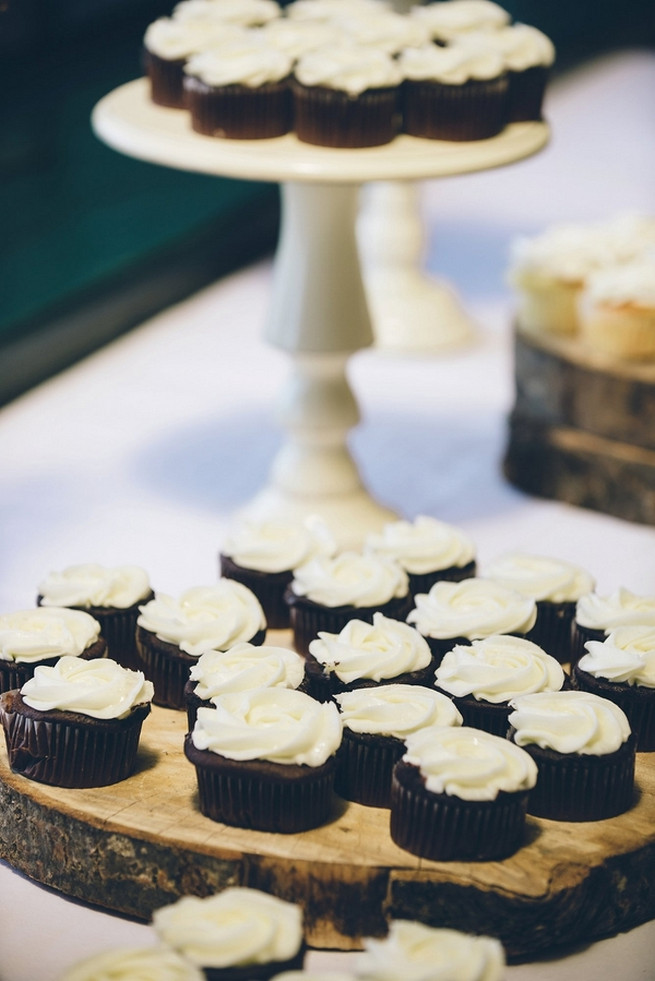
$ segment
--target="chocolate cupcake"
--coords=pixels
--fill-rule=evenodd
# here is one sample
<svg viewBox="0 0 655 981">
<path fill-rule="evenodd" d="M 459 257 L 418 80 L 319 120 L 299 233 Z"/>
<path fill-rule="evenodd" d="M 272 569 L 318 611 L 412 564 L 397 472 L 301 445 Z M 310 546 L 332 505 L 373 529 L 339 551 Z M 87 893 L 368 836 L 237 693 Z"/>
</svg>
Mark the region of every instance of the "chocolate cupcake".
<svg viewBox="0 0 655 981">
<path fill-rule="evenodd" d="M 494 634 L 481 640 L 475 640 L 469 645 L 459 645 L 445 654 L 435 673 L 435 683 L 438 689 L 453 698 L 466 726 L 483 729 L 498 736 L 506 737 L 511 698 L 536 691 L 560 691 L 568 680 L 559 662 L 533 643 L 522 638 Z"/>
<path fill-rule="evenodd" d="M 586 644 L 586 652 L 574 667 L 573 682 L 576 688 L 610 699 L 623 710 L 635 735 L 637 751 L 655 751 L 655 626 L 620 626 L 603 641 L 591 641 Z"/>
<path fill-rule="evenodd" d="M 444 654 L 459 644 L 467 644 L 491 635 L 502 634 L 524 637 L 530 633 L 536 621 L 536 602 L 492 580 L 473 578 L 456 582 L 441 581 L 436 583 L 427 594 L 418 594 L 415 598 L 415 607 L 407 617 L 407 621 L 415 626 L 428 642 L 438 665 Z"/>
<path fill-rule="evenodd" d="M 271 688 L 282 687 L 306 691 L 310 685 L 306 676 L 306 661 L 300 655 L 289 649 L 268 645 L 257 646 L 247 643 L 240 643 L 225 651 L 209 651 L 201 655 L 191 668 L 189 680 L 186 684 L 185 691 L 189 731 L 194 728 L 198 707 L 212 707 L 212 699 L 225 693 L 243 691 L 255 688 Z"/>
<path fill-rule="evenodd" d="M 295 570 L 294 577 L 285 595 L 290 609 L 290 619 L 296 650 L 306 656 L 309 652 L 309 644 L 323 631 L 337 635 L 350 620 L 357 619 L 373 624 L 374 613 L 379 612 L 391 619 L 404 620 L 412 606 L 406 574 L 396 562 L 385 558 L 348 551 L 331 558 L 318 556 Z"/>
<path fill-rule="evenodd" d="M 294 570 L 316 555 L 334 555 L 337 546 L 328 528 L 320 519 L 313 517 L 303 521 L 273 520 L 258 522 L 244 522 L 228 535 L 220 553 L 220 568 L 222 576 L 240 581 L 255 593 L 262 605 L 269 629 L 286 629 L 290 626 L 289 609 L 283 596 L 293 577 Z"/>
<path fill-rule="evenodd" d="M 632 806 L 635 758 L 635 740 L 626 716 L 619 707 L 609 700 L 584 691 L 569 690 L 555 693 L 541 692 L 521 696 L 513 700 L 508 739 L 528 752 L 538 766 L 538 781 L 528 800 L 528 812 L 537 816 L 560 821 L 595 821 L 621 814 Z"/>
<path fill-rule="evenodd" d="M 480 861 L 502 859 L 516 851 L 522 844 L 528 795 L 537 780 L 537 767 L 527 753 L 507 740 L 467 726 L 421 729 L 406 739 L 406 753 L 393 769 L 390 830 L 392 839 L 400 847 L 420 857 L 432 860 Z"/>
<path fill-rule="evenodd" d="M 100 636 L 100 625 L 92 616 L 79 610 L 40 607 L 36 609 L 18 611 L 0 616 L 0 693 L 20 688 L 34 673 L 35 667 L 41 663 L 52 667 L 61 656 L 67 655 L 87 659 L 104 657 L 107 653 L 106 641 Z"/>
<path fill-rule="evenodd" d="M 106 641 L 108 655 L 123 666 L 135 670 L 140 668 L 135 639 L 136 622 L 140 604 L 148 601 L 154 596 L 146 571 L 139 566 L 127 565 L 108 567 L 98 564 L 73 565 L 60 571 L 51 572 L 39 586 L 38 605 L 45 607 L 64 607 L 82 610 L 99 622 L 102 636 Z"/>
<path fill-rule="evenodd" d="M 434 583 L 441 580 L 456 581 L 474 577 L 476 573 L 475 545 L 461 530 L 429 516 L 420 515 L 412 521 L 399 521 L 387 523 L 380 532 L 371 533 L 365 537 L 364 550 L 391 558 L 398 562 L 408 575 L 410 593 L 414 596 L 420 593 L 427 593 Z"/>
<path fill-rule="evenodd" d="M 35 781 L 62 787 L 92 787 L 109 785 L 127 778 L 134 770 L 142 723 L 151 710 L 152 686 L 141 673 L 123 668 L 114 661 L 106 658 L 89 660 L 64 655 L 54 666 L 37 665 L 33 676 L 20 689 L 6 692 L 0 697 L 0 711 L 11 769 Z"/>
<path fill-rule="evenodd" d="M 534 599 L 536 603 L 536 621 L 529 638 L 562 663 L 570 661 L 572 624 L 575 616 L 577 600 L 594 590 L 595 580 L 586 570 L 569 562 L 548 557 L 518 552 L 501 555 L 485 567 L 483 575 L 527 597 Z"/>
<path fill-rule="evenodd" d="M 194 730 L 185 737 L 185 754 L 196 770 L 200 811 L 213 820 L 240 827 L 278 833 L 296 833 L 324 824 L 331 815 L 336 753 L 341 740 L 341 722 L 335 704 L 320 704 L 308 695 L 297 690 L 277 688 L 226 694 L 214 698 L 214 708 L 198 708 Z"/>
<path fill-rule="evenodd" d="M 404 740 L 407 735 L 427 726 L 454 726 L 462 724 L 462 718 L 451 699 L 430 688 L 417 685 L 397 684 L 391 683 L 344 692 L 335 696 L 343 724 L 343 739 L 337 754 L 336 792 L 345 799 L 376 807 L 390 807 L 392 769 L 405 751 Z"/>
<path fill-rule="evenodd" d="M 601 596 L 596 593 L 590 593 L 580 598 L 577 604 L 573 623 L 571 661 L 572 667 L 585 652 L 587 641 L 603 641 L 608 635 L 619 627 L 635 625 L 644 625 L 655 626 L 655 596 L 638 595 L 622 587 L 608 596 Z"/>
<path fill-rule="evenodd" d="M 161 942 L 181 954 L 204 972 L 207 981 L 261 981 L 272 978 L 281 971 L 302 968 L 305 954 L 302 908 L 297 904 L 288 902 L 261 891 L 233 885 L 210 897 L 184 896 L 176 902 L 155 910 L 152 919 L 154 929 Z"/>
<path fill-rule="evenodd" d="M 266 634 L 266 622 L 260 603 L 252 592 L 240 583 L 232 580 L 222 579 L 212 586 L 194 587 L 185 591 L 177 598 L 158 593 L 155 598 L 140 608 L 137 626 L 137 643 L 140 659 L 147 677 L 153 681 L 155 689 L 154 704 L 183 710 L 186 704 L 184 691 L 190 670 L 202 653 L 214 650 L 227 650 L 238 643 L 246 642 L 258 645 L 264 642 Z"/>
</svg>

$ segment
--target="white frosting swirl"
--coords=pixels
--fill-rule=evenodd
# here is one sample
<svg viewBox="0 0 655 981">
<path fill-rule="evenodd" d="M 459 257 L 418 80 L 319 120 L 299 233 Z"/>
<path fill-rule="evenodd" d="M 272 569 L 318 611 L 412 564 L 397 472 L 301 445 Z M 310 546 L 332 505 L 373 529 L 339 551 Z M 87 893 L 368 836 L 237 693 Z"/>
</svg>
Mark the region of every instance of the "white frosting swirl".
<svg viewBox="0 0 655 981">
<path fill-rule="evenodd" d="M 502 56 L 485 45 L 469 43 L 465 45 L 456 43 L 443 48 L 431 43 L 420 47 L 408 48 L 401 52 L 398 61 L 403 77 L 412 81 L 434 81 L 446 85 L 461 85 L 471 80 L 489 80 L 502 76 L 505 70 Z"/>
<path fill-rule="evenodd" d="M 608 237 L 603 234 L 603 225 L 592 223 L 588 225 L 564 224 L 552 225 L 539 236 L 531 237 L 519 236 L 512 241 L 510 248 L 510 267 L 507 275 L 511 284 L 518 287 L 529 287 L 554 280 L 581 285 L 591 271 L 613 261 L 614 251 Z"/>
<path fill-rule="evenodd" d="M 290 75 L 293 62 L 289 55 L 278 49 L 266 47 L 261 40 L 249 36 L 230 40 L 216 48 L 209 49 L 191 56 L 184 66 L 185 84 L 193 87 L 194 79 L 199 79 L 206 84 L 215 87 L 238 84 L 251 88 L 256 88 L 266 84 L 278 82 Z"/>
<path fill-rule="evenodd" d="M 338 971 L 304 969 L 298 970 L 286 971 L 275 975 L 272 981 L 353 981 L 353 975 L 349 973 L 345 973 Z"/>
<path fill-rule="evenodd" d="M 269 688 L 219 695 L 212 700 L 217 708 L 199 708 L 192 736 L 193 744 L 200 750 L 208 750 L 233 760 L 263 760 L 290 765 L 322 766 L 336 751 L 341 741 L 341 722 L 336 704 L 321 703 L 300 691 L 286 688 Z"/>
<path fill-rule="evenodd" d="M 485 568 L 484 577 L 501 583 L 505 586 L 537 601 L 547 601 L 553 603 L 574 602 L 595 588 L 595 580 L 587 571 L 576 565 L 562 560 L 518 552 L 513 552 L 498 557 Z"/>
<path fill-rule="evenodd" d="M 330 21 L 345 15 L 350 15 L 354 12 L 368 13 L 372 17 L 389 5 L 383 0 L 296 0 L 286 6 L 285 13 L 287 17 L 295 20 Z"/>
<path fill-rule="evenodd" d="M 149 24 L 144 35 L 144 45 L 148 51 L 166 60 L 184 60 L 193 54 L 204 50 L 213 45 L 223 43 L 242 29 L 219 22 L 213 23 L 203 19 L 178 21 L 167 17 L 162 17 Z"/>
<path fill-rule="evenodd" d="M 245 522 L 229 534 L 221 551 L 240 566 L 265 572 L 274 573 L 292 570 L 305 563 L 317 555 L 333 556 L 336 550 L 336 543 L 330 531 L 321 519 L 312 516 L 303 521 L 283 520 L 253 521 Z M 276 21 L 275 25 L 284 25 L 284 21 Z"/>
<path fill-rule="evenodd" d="M 422 574 L 454 567 L 461 568 L 474 560 L 476 548 L 470 538 L 457 528 L 429 516 L 420 515 L 413 521 L 397 521 L 386 524 L 379 533 L 370 533 L 365 540 L 365 549 L 375 554 L 381 554 L 394 559 L 410 574 Z"/>
<path fill-rule="evenodd" d="M 557 692 L 539 692 L 520 696 L 512 700 L 511 704 L 514 710 L 509 715 L 509 724 L 516 730 L 514 740 L 518 746 L 533 744 L 564 754 L 603 755 L 615 752 L 629 738 L 631 730 L 626 716 L 618 706 L 609 700 L 584 691 L 568 690 Z"/>
<path fill-rule="evenodd" d="M 364 938 L 364 953 L 357 956 L 356 977 L 362 981 L 460 981 L 501 981 L 504 975 L 505 957 L 501 942 L 495 938 L 470 935 L 447 928 L 435 928 L 409 920 L 395 920 L 390 923 L 388 935 L 384 939 Z"/>
<path fill-rule="evenodd" d="M 407 734 L 430 725 L 443 726 L 462 725 L 463 719 L 451 699 L 432 689 L 416 685 L 389 684 L 359 689 L 335 695 L 340 711 L 343 724 L 353 732 L 384 735 L 402 739 L 406 738 Z"/>
<path fill-rule="evenodd" d="M 97 564 L 81 564 L 69 567 L 57 572 L 51 572 L 38 587 L 42 606 L 104 607 L 125 609 L 135 605 L 150 593 L 150 585 L 147 573 L 141 567 L 130 565 L 107 567 Z"/>
<path fill-rule="evenodd" d="M 308 52 L 316 49 L 326 44 L 334 44 L 339 42 L 343 35 L 337 26 L 329 22 L 284 18 L 271 21 L 260 29 L 263 41 L 280 49 L 295 59 Z"/>
<path fill-rule="evenodd" d="M 301 907 L 260 891 L 242 887 L 229 887 L 219 893 L 206 898 L 185 896 L 173 904 L 154 911 L 152 921 L 156 933 L 165 944 L 180 952 L 196 965 L 206 968 L 227 968 L 292 960 L 300 950 L 303 938 L 303 924 Z"/>
<path fill-rule="evenodd" d="M 37 607 L 0 616 L 0 660 L 30 663 L 65 655 L 78 656 L 98 640 L 100 633 L 100 624 L 88 614 L 82 611 L 53 607 Z"/>
<path fill-rule="evenodd" d="M 294 73 L 299 82 L 308 87 L 321 86 L 346 92 L 353 97 L 371 89 L 397 87 L 403 79 L 397 62 L 383 50 L 353 43 L 337 47 L 327 47 L 307 53 L 300 58 L 295 67 Z"/>
<path fill-rule="evenodd" d="M 268 22 L 280 16 L 282 8 L 273 0 L 182 0 L 173 8 L 172 15 L 174 19 L 182 21 L 202 19 L 206 21 L 215 21 L 246 26 L 260 25 Z"/>
<path fill-rule="evenodd" d="M 408 584 L 407 575 L 395 561 L 380 556 L 364 555 L 353 552 L 344 552 L 334 557 L 318 556 L 296 569 L 291 586 L 292 591 L 299 596 L 304 596 L 315 602 L 328 607 L 352 606 L 362 608 L 380 606 L 395 598 L 408 596 Z"/>
<path fill-rule="evenodd" d="M 590 641 L 585 644 L 587 653 L 580 658 L 578 667 L 591 675 L 617 683 L 655 688 L 655 626 L 647 625 L 637 625 L 616 628 L 603 642 Z"/>
<path fill-rule="evenodd" d="M 652 310 L 655 306 L 655 253 L 641 256 L 623 264 L 595 270 L 589 274 L 580 301 L 582 307 L 600 304 L 619 307 L 627 304 Z"/>
<path fill-rule="evenodd" d="M 353 42 L 363 45 L 376 47 L 392 55 L 407 47 L 419 46 L 430 42 L 430 35 L 427 26 L 416 20 L 390 10 L 381 9 L 373 15 L 368 10 L 345 15 L 337 21 L 338 25 Z"/>
<path fill-rule="evenodd" d="M 608 596 L 602 597 L 594 593 L 581 597 L 576 606 L 576 620 L 579 625 L 590 629 L 603 630 L 608 633 L 620 626 L 631 625 L 655 625 L 655 596 L 638 595 L 622 587 Z"/>
<path fill-rule="evenodd" d="M 205 975 L 201 970 L 176 952 L 162 946 L 150 948 L 130 948 L 106 951 L 81 961 L 65 972 L 59 981 L 204 981 Z"/>
<path fill-rule="evenodd" d="M 137 624 L 156 635 L 159 639 L 179 646 L 182 651 L 196 657 L 208 650 L 226 650 L 238 643 L 252 640 L 266 625 L 264 614 L 260 603 L 250 589 L 233 580 L 221 579 L 215 585 L 195 587 L 186 590 L 178 599 L 158 592 L 155 598 L 140 608 Z"/>
<path fill-rule="evenodd" d="M 536 605 L 534 600 L 491 580 L 472 578 L 458 582 L 438 581 L 427 594 L 418 594 L 415 598 L 416 607 L 408 616 L 407 621 L 414 624 L 422 635 L 439 639 L 446 639 L 462 637 L 470 640 L 482 638 L 493 634 L 526 633 L 533 627 L 536 619 Z"/>
<path fill-rule="evenodd" d="M 350 620 L 338 635 L 320 631 L 317 638 L 311 641 L 309 647 L 310 654 L 330 672 L 334 673 L 345 684 L 364 679 L 379 682 L 425 668 L 430 664 L 432 657 L 428 642 L 413 628 L 406 623 L 385 617 L 381 612 L 375 612 L 372 624 L 356 619 Z"/>
<path fill-rule="evenodd" d="M 504 703 L 519 694 L 537 691 L 557 691 L 562 688 L 565 678 L 564 672 L 559 662 L 535 644 L 522 638 L 500 635 L 473 641 L 471 645 L 458 645 L 445 654 L 435 673 L 436 685 L 456 697 L 472 696 L 494 704 Z"/>
<path fill-rule="evenodd" d="M 406 751 L 403 760 L 418 767 L 430 792 L 458 797 L 465 800 L 495 800 L 500 791 L 513 792 L 529 790 L 536 784 L 537 766 L 528 754 L 508 740 L 479 729 L 463 726 L 424 728 L 406 737 Z"/>
<path fill-rule="evenodd" d="M 98 719 L 119 719 L 129 715 L 133 708 L 151 701 L 154 693 L 153 684 L 145 678 L 142 672 L 124 668 L 115 661 L 107 658 L 84 660 L 76 657 L 64 656 L 54 666 L 38 665 L 33 676 L 21 688 L 22 699 L 32 708 L 39 711 L 59 710 L 78 713 Z"/>
<path fill-rule="evenodd" d="M 514 72 L 522 72 L 533 67 L 548 67 L 553 64 L 555 57 L 555 49 L 551 40 L 542 32 L 533 26 L 517 22 L 492 31 L 478 31 L 461 34 L 457 43 L 471 43 L 487 45 L 501 55 L 505 69 Z"/>
<path fill-rule="evenodd" d="M 197 662 L 190 668 L 190 679 L 196 682 L 195 694 L 205 701 L 225 692 L 236 692 L 256 688 L 271 688 L 275 687 L 298 688 L 304 678 L 306 661 L 299 655 L 290 649 L 268 645 L 256 646 L 243 642 L 232 647 L 227 651 L 209 651 L 201 655 Z"/>
<path fill-rule="evenodd" d="M 510 18 L 509 13 L 499 5 L 489 0 L 449 0 L 449 2 L 433 2 L 423 6 L 417 5 L 411 8 L 409 15 L 426 24 L 433 39 L 441 41 L 451 41 L 464 32 L 479 30 L 492 30 L 500 28 L 507 24 Z"/>
</svg>

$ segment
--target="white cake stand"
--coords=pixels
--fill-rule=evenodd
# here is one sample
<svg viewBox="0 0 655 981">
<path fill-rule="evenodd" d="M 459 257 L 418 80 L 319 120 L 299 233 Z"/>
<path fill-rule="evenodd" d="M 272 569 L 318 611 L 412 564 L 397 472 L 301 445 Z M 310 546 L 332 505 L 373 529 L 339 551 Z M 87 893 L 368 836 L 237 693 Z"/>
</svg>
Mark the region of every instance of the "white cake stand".
<svg viewBox="0 0 655 981">
<path fill-rule="evenodd" d="M 322 148 L 300 143 L 293 134 L 263 141 L 227 141 L 193 133 L 186 111 L 158 107 L 150 101 L 148 81 L 140 78 L 114 90 L 96 105 L 91 122 L 97 135 L 116 150 L 152 163 L 225 177 L 282 183 L 282 225 L 276 260 L 272 303 L 265 335 L 268 343 L 289 353 L 292 360 L 291 377 L 281 399 L 280 416 L 287 438 L 273 465 L 268 483 L 241 513 L 256 517 L 323 515 L 342 546 L 357 546 L 367 532 L 378 529 L 394 515 L 367 492 L 347 446 L 348 433 L 361 417 L 345 373 L 349 356 L 374 342 L 355 235 L 359 187 L 369 181 L 421 180 L 492 168 L 530 156 L 545 146 L 550 131 L 545 123 L 513 124 L 496 138 L 472 143 L 452 143 L 401 136 L 386 146 L 356 150 Z"/>
</svg>

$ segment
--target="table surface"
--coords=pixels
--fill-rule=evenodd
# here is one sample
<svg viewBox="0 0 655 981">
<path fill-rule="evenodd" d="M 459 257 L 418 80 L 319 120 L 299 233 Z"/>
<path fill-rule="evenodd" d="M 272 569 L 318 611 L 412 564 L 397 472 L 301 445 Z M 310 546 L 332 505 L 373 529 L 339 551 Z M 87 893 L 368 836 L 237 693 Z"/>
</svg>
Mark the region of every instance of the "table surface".
<svg viewBox="0 0 655 981">
<path fill-rule="evenodd" d="M 513 400 L 510 332 L 512 298 L 503 280 L 509 240 L 518 233 L 534 234 L 554 220 L 593 221 L 630 209 L 655 213 L 655 188 L 652 178 L 655 130 L 645 93 L 655 86 L 655 55 L 643 52 L 622 52 L 588 65 L 554 83 L 546 106 L 553 135 L 550 145 L 534 158 L 491 172 L 442 179 L 421 185 L 421 204 L 426 226 L 425 268 L 433 275 L 445 276 L 458 290 L 478 329 L 473 344 L 439 356 L 402 356 L 374 348 L 358 353 L 349 363 L 349 375 L 363 415 L 350 443 L 368 486 L 377 498 L 407 517 L 428 513 L 463 527 L 476 541 L 481 565 L 509 548 L 554 555 L 583 564 L 594 574 L 602 594 L 622 585 L 641 593 L 655 593 L 655 530 L 557 502 L 531 499 L 505 483 L 499 470 L 506 439 L 506 417 Z M 229 277 L 156 318 L 0 411 L 0 519 L 3 533 L 0 608 L 7 611 L 33 606 L 38 582 L 48 571 L 78 562 L 135 563 L 148 568 L 154 588 L 171 593 L 216 579 L 218 550 L 235 510 L 260 489 L 282 437 L 272 412 L 290 368 L 286 356 L 266 346 L 261 337 L 271 291 L 272 263 L 264 262 Z M 67 965 L 106 946 L 152 943 L 150 928 L 70 901 L 30 882 L 0 862 L 0 976 L 3 981 L 55 981 Z M 631 981 L 652 977 L 655 923 L 577 951 L 559 952 L 549 960 L 507 968 L 509 981 L 569 981 L 580 976 Z M 311 952 L 309 964 L 346 968 L 354 954 Z"/>
</svg>

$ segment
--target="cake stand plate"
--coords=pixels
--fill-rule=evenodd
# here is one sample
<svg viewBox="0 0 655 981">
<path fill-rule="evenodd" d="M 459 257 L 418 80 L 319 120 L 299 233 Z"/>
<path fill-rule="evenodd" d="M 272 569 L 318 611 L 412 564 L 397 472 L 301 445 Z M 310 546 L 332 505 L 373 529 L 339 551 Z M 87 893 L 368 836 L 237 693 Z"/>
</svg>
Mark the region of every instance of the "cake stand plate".
<svg viewBox="0 0 655 981">
<path fill-rule="evenodd" d="M 389 917 L 406 918 L 499 937 L 513 960 L 532 960 L 558 946 L 593 941 L 655 918 L 655 754 L 637 755 L 635 803 L 628 813 L 596 823 L 575 824 L 528 818 L 525 841 L 516 854 L 502 862 L 467 863 L 422 861 L 397 847 L 389 838 L 389 811 L 345 802 L 335 796 L 332 817 L 325 826 L 296 835 L 269 834 L 228 827 L 206 818 L 198 811 L 195 771 L 182 752 L 186 714 L 155 707 L 144 725 L 136 773 L 119 784 L 97 789 L 69 790 L 40 785 L 10 771 L 4 746 L 0 755 L 0 857 L 32 878 L 67 895 L 134 918 L 148 920 L 154 910 L 187 894 L 208 895 L 234 884 L 259 888 L 303 905 L 309 944 L 317 948 L 350 949 L 359 947 L 363 936 L 384 935 Z M 288 642 L 282 632 L 273 640 Z"/>
</svg>

